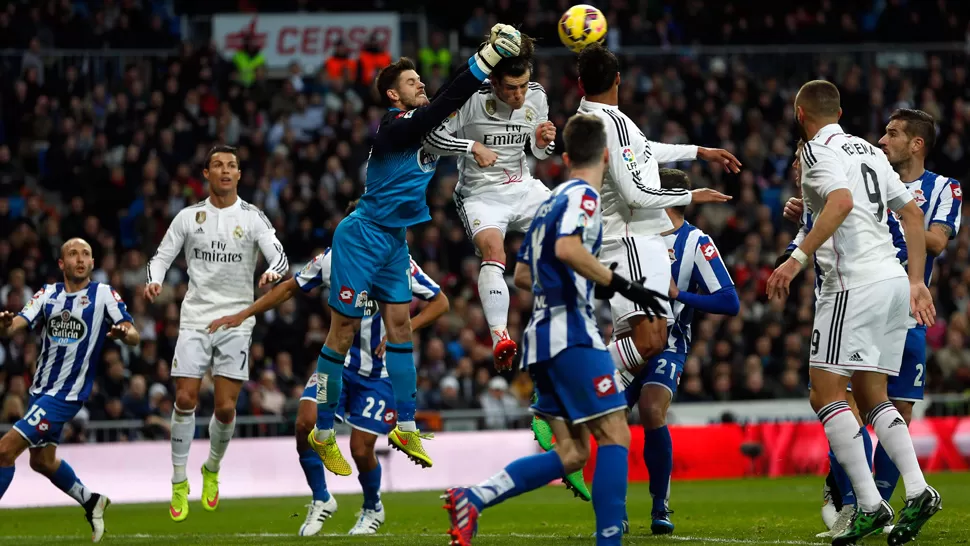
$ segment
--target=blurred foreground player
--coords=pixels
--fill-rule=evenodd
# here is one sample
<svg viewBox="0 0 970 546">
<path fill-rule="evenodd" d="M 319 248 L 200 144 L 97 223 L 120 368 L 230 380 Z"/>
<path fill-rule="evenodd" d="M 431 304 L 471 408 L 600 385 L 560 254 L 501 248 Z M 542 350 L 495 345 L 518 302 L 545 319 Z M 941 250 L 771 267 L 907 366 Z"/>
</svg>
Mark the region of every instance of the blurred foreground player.
<svg viewBox="0 0 970 546">
<path fill-rule="evenodd" d="M 397 425 L 389 435 L 389 444 L 421 467 L 431 467 L 432 460 L 425 450 L 414 420 L 417 381 L 410 327 L 411 278 L 406 233 L 407 227 L 431 220 L 425 193 L 436 169 L 438 156 L 423 150 L 422 139 L 477 91 L 481 83 L 502 59 L 519 55 L 520 32 L 508 25 L 495 25 L 489 41 L 474 54 L 456 78 L 430 102 L 425 93 L 425 86 L 411 61 L 405 57 L 383 69 L 377 77 L 378 97 L 388 109 L 381 122 L 368 159 L 365 187 L 356 210 L 339 223 L 334 233 L 332 251 L 332 286 L 328 302 L 333 311 L 331 327 L 317 363 L 318 411 L 316 426 L 308 441 L 330 470 L 340 475 L 350 475 L 350 468 L 336 444 L 333 424 L 342 389 L 343 365 L 370 301 L 378 302 L 387 333 L 386 366 L 393 389 L 398 415 Z"/>
<path fill-rule="evenodd" d="M 90 395 L 105 339 L 120 340 L 131 346 L 138 345 L 140 337 L 122 299 L 111 286 L 90 281 L 94 263 L 90 244 L 77 237 L 62 244 L 59 266 L 64 275 L 64 282 L 46 285 L 39 290 L 18 314 L 0 312 L 0 336 L 10 336 L 18 331 L 31 328 L 39 321 L 44 322 L 44 341 L 30 393 L 30 406 L 25 415 L 0 440 L 0 499 L 13 479 L 16 459 L 26 449 L 30 449 L 30 466 L 79 503 L 85 510 L 85 516 L 92 529 L 92 542 L 99 542 L 105 531 L 103 515 L 110 502 L 106 496 L 91 491 L 78 478 L 69 464 L 56 456 L 56 450 L 64 425 L 76 415 Z"/>
<path fill-rule="evenodd" d="M 533 316 L 525 330 L 522 351 L 522 366 L 531 372 L 539 396 L 532 409 L 548 419 L 558 440 L 554 450 L 514 461 L 503 470 L 478 486 L 449 489 L 444 496 L 450 519 L 451 545 L 470 546 L 477 529 L 478 516 L 485 508 L 539 487 L 583 467 L 590 453 L 589 436 L 591 432 L 598 442 L 597 464 L 593 482 L 592 501 L 596 517 L 597 544 L 620 544 L 623 536 L 622 520 L 625 507 L 629 430 L 625 415 L 626 404 L 617 379 L 617 372 L 602 341 L 593 312 L 594 291 L 603 299 L 617 291 L 656 315 L 662 314 L 665 297 L 619 276 L 596 260 L 602 241 L 599 188 L 609 159 L 603 122 L 592 116 L 577 115 L 570 119 L 564 130 L 565 153 L 563 159 L 574 178 L 558 186 L 539 208 L 521 248 L 515 272 L 516 287 L 533 290 Z"/>
</svg>

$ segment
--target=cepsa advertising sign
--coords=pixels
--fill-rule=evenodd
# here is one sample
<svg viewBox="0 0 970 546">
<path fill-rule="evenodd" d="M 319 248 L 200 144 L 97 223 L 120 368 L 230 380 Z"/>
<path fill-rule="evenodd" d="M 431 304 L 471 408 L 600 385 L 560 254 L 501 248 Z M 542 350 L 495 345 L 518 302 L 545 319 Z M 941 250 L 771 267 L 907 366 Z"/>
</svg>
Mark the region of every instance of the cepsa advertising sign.
<svg viewBox="0 0 970 546">
<path fill-rule="evenodd" d="M 229 58 L 237 51 L 243 48 L 246 36 L 252 36 L 266 58 L 267 68 L 272 69 L 286 68 L 293 61 L 299 62 L 307 73 L 316 71 L 331 54 L 337 43 L 343 41 L 354 55 L 374 36 L 382 44 L 394 59 L 400 56 L 400 35 L 399 16 L 391 11 L 370 13 L 329 13 L 323 14 L 303 13 L 263 15 L 257 14 L 218 14 L 213 17 L 212 35 L 218 50 L 224 57 Z"/>
</svg>

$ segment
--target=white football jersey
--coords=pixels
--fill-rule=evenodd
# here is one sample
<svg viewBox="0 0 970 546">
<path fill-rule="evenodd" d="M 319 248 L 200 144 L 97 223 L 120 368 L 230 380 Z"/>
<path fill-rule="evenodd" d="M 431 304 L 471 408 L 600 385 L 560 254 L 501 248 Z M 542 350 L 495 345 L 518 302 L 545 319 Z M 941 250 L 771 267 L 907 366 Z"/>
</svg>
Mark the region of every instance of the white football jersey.
<svg viewBox="0 0 970 546">
<path fill-rule="evenodd" d="M 487 80 L 477 93 L 433 131 L 426 136 L 423 142 L 425 150 L 438 155 L 458 155 L 459 182 L 455 191 L 462 197 L 468 197 L 508 185 L 520 183 L 532 179 L 525 152 L 526 143 L 530 144 L 533 155 L 539 160 L 548 158 L 555 151 L 555 144 L 551 143 L 544 149 L 537 148 L 534 139 L 536 127 L 543 122 L 548 121 L 548 105 L 545 89 L 537 82 L 529 82 L 524 105 L 518 109 L 514 110 L 496 97 L 490 84 Z M 479 142 L 497 154 L 495 165 L 483 168 L 478 165 L 471 153 L 474 142 Z"/>
<path fill-rule="evenodd" d="M 906 272 L 898 258 L 887 220 L 888 209 L 897 211 L 914 199 L 880 149 L 863 139 L 848 134 L 837 124 L 830 124 L 822 128 L 813 139 L 805 144 L 801 155 L 802 189 L 806 205 L 816 219 L 822 213 L 828 194 L 839 189 L 848 189 L 852 194 L 854 207 L 836 231 L 816 252 L 815 257 L 823 275 L 821 294 L 838 292 L 896 277 L 906 277 Z"/>
<path fill-rule="evenodd" d="M 584 97 L 577 113 L 598 116 L 604 123 L 607 135 L 607 146 L 609 153 L 609 167 L 604 178 L 602 189 L 603 238 L 612 239 L 637 235 L 642 236 L 656 235 L 674 228 L 663 208 L 675 206 L 685 206 L 691 202 L 691 192 L 681 189 L 662 190 L 659 175 L 659 164 L 671 162 L 696 159 L 697 147 L 692 145 L 671 145 L 649 141 L 636 124 L 615 106 L 588 101 Z"/>
<path fill-rule="evenodd" d="M 204 329 L 215 319 L 241 311 L 254 302 L 253 278 L 257 260 L 257 247 L 269 265 L 268 270 L 285 276 L 289 266 L 286 256 L 269 220 L 258 208 L 238 198 L 234 204 L 224 209 L 217 208 L 210 204 L 209 199 L 181 210 L 173 220 L 155 254 L 147 266 L 147 283 L 163 283 L 167 271 L 180 251 L 184 250 L 189 279 L 188 290 L 181 307 L 180 329 Z M 240 327 L 251 330 L 256 322 L 251 316 Z"/>
</svg>

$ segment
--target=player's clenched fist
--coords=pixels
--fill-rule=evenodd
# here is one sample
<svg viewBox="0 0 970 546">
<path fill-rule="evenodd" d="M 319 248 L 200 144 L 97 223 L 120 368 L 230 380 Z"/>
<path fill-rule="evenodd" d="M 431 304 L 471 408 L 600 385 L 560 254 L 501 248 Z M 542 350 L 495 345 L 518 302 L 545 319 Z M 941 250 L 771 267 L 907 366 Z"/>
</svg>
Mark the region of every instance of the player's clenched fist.
<svg viewBox="0 0 970 546">
<path fill-rule="evenodd" d="M 550 144 L 555 141 L 556 135 L 556 126 L 550 121 L 545 121 L 537 126 L 535 136 L 536 147 L 540 149 L 545 149 Z"/>
<path fill-rule="evenodd" d="M 157 283 L 150 283 L 145 286 L 143 293 L 144 297 L 150 302 L 154 302 L 155 298 L 161 293 L 162 289 L 161 284 Z"/>
<path fill-rule="evenodd" d="M 795 223 L 800 223 L 804 209 L 804 204 L 801 198 L 792 197 L 785 204 L 783 212 L 783 217 L 788 220 Z"/>
<path fill-rule="evenodd" d="M 8 311 L 0 312 L 0 331 L 5 331 L 12 323 L 15 314 Z"/>
<path fill-rule="evenodd" d="M 494 165 L 498 158 L 496 153 L 479 142 L 475 142 L 472 147 L 471 151 L 475 160 L 479 167 L 485 168 Z"/>
<path fill-rule="evenodd" d="M 113 339 L 124 339 L 128 336 L 130 324 L 126 323 L 122 323 L 120 324 L 116 324 L 111 327 L 107 335 L 108 338 Z"/>
</svg>

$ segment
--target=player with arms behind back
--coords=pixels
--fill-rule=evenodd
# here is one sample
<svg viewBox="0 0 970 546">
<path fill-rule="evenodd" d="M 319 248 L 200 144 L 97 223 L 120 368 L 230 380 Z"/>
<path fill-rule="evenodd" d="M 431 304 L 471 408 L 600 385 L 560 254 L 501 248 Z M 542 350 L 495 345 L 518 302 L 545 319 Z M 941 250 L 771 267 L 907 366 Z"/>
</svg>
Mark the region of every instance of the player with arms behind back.
<svg viewBox="0 0 970 546">
<path fill-rule="evenodd" d="M 592 493 L 596 522 L 597 544 L 621 544 L 627 482 L 627 453 L 630 435 L 625 416 L 625 402 L 616 378 L 617 373 L 601 339 L 593 312 L 594 291 L 604 296 L 619 292 L 654 313 L 660 313 L 665 297 L 621 277 L 596 260 L 603 237 L 598 194 L 608 159 L 603 121 L 591 116 L 573 115 L 564 130 L 565 153 L 563 159 L 573 178 L 557 187 L 537 211 L 519 254 L 514 277 L 517 288 L 533 290 L 533 315 L 525 330 L 521 364 L 533 377 L 539 397 L 532 409 L 548 418 L 558 441 L 553 451 L 518 459 L 478 486 L 451 488 L 445 494 L 453 545 L 469 546 L 475 534 L 480 513 L 486 508 L 543 486 L 553 480 L 582 468 L 590 454 L 589 436 L 592 432 L 599 446 Z"/>
<path fill-rule="evenodd" d="M 205 510 L 214 511 L 219 504 L 218 477 L 220 465 L 234 431 L 236 402 L 243 382 L 249 379 L 248 359 L 254 320 L 249 320 L 237 329 L 210 334 L 207 329 L 210 322 L 226 313 L 244 309 L 254 301 L 252 281 L 257 261 L 257 249 L 269 264 L 259 281 L 259 287 L 278 281 L 288 270 L 288 261 L 271 223 L 260 210 L 239 198 L 237 191 L 240 173 L 236 150 L 228 146 L 216 146 L 208 153 L 203 174 L 208 183 L 210 195 L 207 199 L 180 211 L 173 220 L 147 269 L 146 299 L 153 302 L 161 293 L 166 273 L 177 255 L 184 250 L 190 284 L 181 307 L 179 330 L 171 372 L 176 381 L 176 396 L 171 426 L 171 445 L 173 470 L 170 515 L 175 522 L 184 521 L 188 514 L 189 484 L 185 469 L 192 440 L 195 435 L 195 413 L 202 378 L 211 368 L 215 391 L 215 410 L 209 424 L 210 453 L 201 470 L 203 478 L 202 505 Z"/>
<path fill-rule="evenodd" d="M 421 467 L 431 467 L 432 460 L 425 450 L 414 420 L 416 405 L 416 377 L 410 328 L 411 270 L 406 238 L 407 227 L 431 220 L 425 193 L 436 168 L 437 156 L 423 150 L 422 139 L 471 96 L 501 59 L 519 55 L 520 33 L 509 25 L 495 25 L 488 43 L 484 44 L 453 81 L 442 89 L 432 102 L 427 99 L 424 86 L 410 59 L 403 58 L 382 70 L 377 77 L 378 99 L 389 109 L 381 121 L 368 159 L 365 189 L 356 209 L 336 227 L 332 249 L 332 287 L 328 303 L 333 311 L 330 331 L 317 363 L 318 385 L 318 412 L 316 427 L 308 441 L 330 470 L 340 475 L 350 475 L 350 467 L 338 449 L 333 429 L 336 408 L 342 391 L 343 365 L 370 300 L 378 301 L 387 332 L 386 367 L 393 387 L 399 422 L 389 436 L 389 443 Z"/>
<path fill-rule="evenodd" d="M 64 282 L 46 285 L 39 290 L 18 314 L 0 311 L 0 336 L 10 336 L 19 331 L 31 328 L 39 321 L 44 321 L 44 339 L 30 391 L 31 397 L 28 411 L 0 440 L 0 499 L 4 495 L 14 476 L 15 461 L 24 450 L 30 449 L 30 466 L 75 500 L 84 508 L 86 519 L 92 527 L 92 542 L 99 542 L 105 531 L 104 512 L 110 502 L 106 496 L 91 491 L 78 479 L 70 465 L 56 456 L 56 450 L 64 425 L 78 413 L 91 393 L 105 339 L 120 340 L 131 346 L 138 345 L 140 337 L 122 299 L 112 287 L 89 280 L 94 264 L 90 244 L 76 237 L 62 244 L 59 266 L 64 275 Z"/>
<path fill-rule="evenodd" d="M 838 124 L 841 113 L 839 90 L 830 82 L 815 80 L 804 84 L 795 98 L 796 119 L 805 142 L 801 158 L 802 191 L 807 207 L 815 213 L 812 229 L 768 281 L 769 298 L 787 297 L 791 280 L 814 255 L 825 277 L 816 306 L 810 361 L 811 394 L 810 401 L 824 427 L 830 446 L 848 475 L 856 495 L 858 508 L 847 529 L 832 538 L 836 546 L 851 544 L 893 522 L 893 509 L 881 498 L 870 471 L 858 425 L 845 398 L 851 377 L 854 399 L 903 477 L 907 501 L 888 539 L 892 546 L 910 541 L 941 506 L 940 494 L 927 484 L 918 463 L 906 423 L 887 397 L 887 375 L 899 375 L 907 331 L 915 321 L 931 326 L 936 312 L 923 276 L 926 254 L 922 212 L 881 151 L 859 138 L 846 134 Z M 889 208 L 899 213 L 908 251 L 908 271 L 899 263 L 886 218 Z"/>
<path fill-rule="evenodd" d="M 500 369 L 510 368 L 518 347 L 506 329 L 509 310 L 509 288 L 504 276 L 506 265 L 504 238 L 508 230 L 523 232 L 527 230 L 539 205 L 548 198 L 551 190 L 530 174 L 525 149 L 527 142 L 533 156 L 540 160 L 549 158 L 555 150 L 556 127 L 548 119 L 549 108 L 545 91 L 539 83 L 530 81 L 533 68 L 533 40 L 523 34 L 520 56 L 501 60 L 491 73 L 488 82 L 461 107 L 425 138 L 425 148 L 443 155 L 458 155 L 459 181 L 455 189 L 454 199 L 466 231 L 482 259 L 478 287 L 484 313 L 490 328 L 496 365 Z"/>
<path fill-rule="evenodd" d="M 353 535 L 374 534 L 385 521 L 385 511 L 380 500 L 381 466 L 375 454 L 375 446 L 378 436 L 386 436 L 392 429 L 396 420 L 393 391 L 384 362 L 385 331 L 376 302 L 370 301 L 363 317 L 360 331 L 356 334 L 352 350 L 348 353 L 343 370 L 344 387 L 337 409 L 337 417 L 352 427 L 350 439 L 351 453 L 359 473 L 358 478 L 364 492 L 364 500 L 358 520 L 348 534 Z M 296 440 L 300 463 L 312 493 L 312 501 L 305 521 L 298 532 L 302 536 L 318 535 L 324 523 L 337 509 L 337 501 L 327 490 L 323 463 L 307 442 L 316 420 L 317 378 L 315 371 L 310 376 L 299 404 L 296 422 Z M 275 308 L 296 294 L 307 293 L 319 287 L 331 288 L 331 253 L 329 248 L 311 261 L 294 277 L 278 285 L 242 312 L 215 320 L 210 326 L 211 333 L 223 327 L 235 328 L 249 318 Z M 411 259 L 412 294 L 428 303 L 410 322 L 415 331 L 430 325 L 450 308 L 448 299 L 416 263 Z"/>
</svg>

